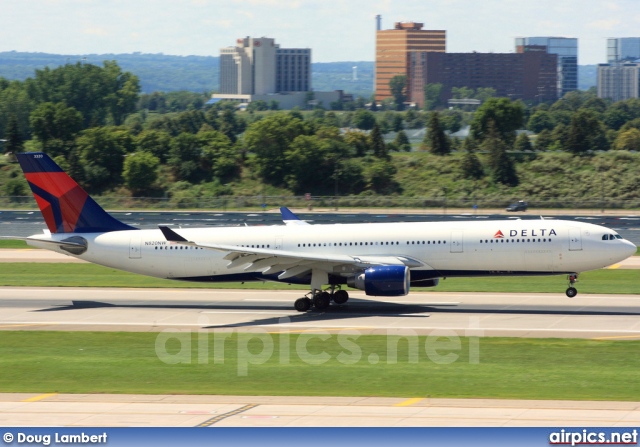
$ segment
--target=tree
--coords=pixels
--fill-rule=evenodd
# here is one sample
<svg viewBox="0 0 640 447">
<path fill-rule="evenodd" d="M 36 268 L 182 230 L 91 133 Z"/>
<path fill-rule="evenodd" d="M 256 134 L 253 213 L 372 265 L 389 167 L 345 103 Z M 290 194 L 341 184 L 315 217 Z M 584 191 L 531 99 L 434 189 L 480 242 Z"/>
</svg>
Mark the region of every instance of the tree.
<svg viewBox="0 0 640 447">
<path fill-rule="evenodd" d="M 15 115 L 11 115 L 5 134 L 6 141 L 4 145 L 4 151 L 7 153 L 15 153 L 22 152 L 23 148 L 23 140 L 19 130 L 17 117 Z"/>
<path fill-rule="evenodd" d="M 451 93 L 453 99 L 468 99 L 473 98 L 475 94 L 473 89 L 466 87 L 452 87 Z"/>
<path fill-rule="evenodd" d="M 424 110 L 428 111 L 433 110 L 441 106 L 441 99 L 440 99 L 443 87 L 442 83 L 434 83 L 428 84 L 424 87 L 424 99 L 425 97 L 424 106 Z"/>
<path fill-rule="evenodd" d="M 41 70 L 36 70 L 36 75 L 34 79 L 27 79 L 25 85 L 30 97 L 37 103 L 47 102 L 56 103 L 63 103 L 79 111 L 82 115 L 84 128 L 99 126 L 106 124 L 108 117 L 116 125 L 121 124 L 128 113 L 132 112 L 135 108 L 140 90 L 138 78 L 134 75 L 128 72 L 123 73 L 115 61 L 105 61 L 102 67 L 87 63 L 68 64 L 52 69 L 46 67 Z"/>
<path fill-rule="evenodd" d="M 385 160 L 389 159 L 387 148 L 381 133 L 379 126 L 375 124 L 369 136 L 370 142 L 370 147 L 372 148 L 374 156 Z"/>
<path fill-rule="evenodd" d="M 529 152 L 533 151 L 533 147 L 531 143 L 528 135 L 524 132 L 517 136 L 514 147 L 514 151 L 519 152 Z"/>
<path fill-rule="evenodd" d="M 122 137 L 118 134 L 123 131 L 119 128 L 98 127 L 84 130 L 76 140 L 76 148 L 78 155 L 77 165 L 82 171 L 81 177 L 89 192 L 101 192 L 120 184 L 126 148 L 121 145 Z"/>
<path fill-rule="evenodd" d="M 495 97 L 497 92 L 496 89 L 489 87 L 484 87 L 486 88 L 479 87 L 481 88 L 477 88 L 475 93 L 474 98 L 479 100 L 483 102 L 487 101 L 490 98 Z"/>
<path fill-rule="evenodd" d="M 135 136 L 135 147 L 141 152 L 145 152 L 150 153 L 159 159 L 161 163 L 165 163 L 169 156 L 171 137 L 167 132 L 155 130 L 146 130 Z"/>
<path fill-rule="evenodd" d="M 492 121 L 499 138 L 511 145 L 515 139 L 515 131 L 522 126 L 524 114 L 524 105 L 520 102 L 514 102 L 507 98 L 490 98 L 480 106 L 474 115 L 474 118 L 471 124 L 471 132 L 473 137 L 479 141 L 483 141 L 488 131 L 489 122 Z"/>
<path fill-rule="evenodd" d="M 344 135 L 344 140 L 346 143 L 352 150 L 356 157 L 362 157 L 367 154 L 370 150 L 370 140 L 368 136 L 363 132 L 357 131 L 347 131 Z"/>
<path fill-rule="evenodd" d="M 126 187 L 135 195 L 143 193 L 150 189 L 153 184 L 157 180 L 158 174 L 158 168 L 160 164 L 160 160 L 152 154 L 148 152 L 137 152 L 126 157 L 123 170 L 123 177 Z"/>
<path fill-rule="evenodd" d="M 550 114 L 548 112 L 539 110 L 534 113 L 529 119 L 526 128 L 537 134 L 546 129 L 550 131 L 556 126 L 552 119 Z"/>
<path fill-rule="evenodd" d="M 48 152 L 51 156 L 64 155 L 68 155 L 73 146 L 76 135 L 82 130 L 83 122 L 82 115 L 75 108 L 70 107 L 63 103 L 53 103 L 47 102 L 39 105 L 30 115 L 30 123 L 33 134 L 42 145 L 44 150 Z"/>
<path fill-rule="evenodd" d="M 620 132 L 617 137 L 614 144 L 614 148 L 617 150 L 640 151 L 640 130 L 635 128 L 631 128 L 623 132 Z"/>
<path fill-rule="evenodd" d="M 534 149 L 537 151 L 547 151 L 554 142 L 554 140 L 550 131 L 546 129 L 544 129 L 536 136 Z"/>
<path fill-rule="evenodd" d="M 619 130 L 622 126 L 633 118 L 632 114 L 630 110 L 626 101 L 617 102 L 612 105 L 608 108 L 604 114 L 603 119 L 604 123 L 610 128 L 614 130 Z"/>
<path fill-rule="evenodd" d="M 247 112 L 264 111 L 269 110 L 269 106 L 267 102 L 263 100 L 254 100 L 256 101 L 251 101 L 247 107 Z"/>
<path fill-rule="evenodd" d="M 333 182 L 326 183 L 334 175 L 335 165 L 332 163 L 328 163 L 329 146 L 316 135 L 300 135 L 294 139 L 286 152 L 286 161 L 288 168 L 286 176 L 286 185 L 297 194 L 308 192 L 315 192 L 313 193 L 326 192 L 327 186 L 331 189 Z"/>
<path fill-rule="evenodd" d="M 451 150 L 449 140 L 440 124 L 438 112 L 431 112 L 430 114 L 425 137 L 423 141 L 423 147 L 426 147 L 433 155 L 448 155 Z"/>
<path fill-rule="evenodd" d="M 409 140 L 404 130 L 399 131 L 396 136 L 393 142 L 394 147 L 399 151 L 411 152 L 411 145 Z"/>
<path fill-rule="evenodd" d="M 476 149 L 475 143 L 472 138 L 468 137 L 464 141 L 463 145 L 464 153 L 461 165 L 462 174 L 464 178 L 474 180 L 481 179 L 484 175 L 484 170 L 482 164 L 475 153 Z"/>
<path fill-rule="evenodd" d="M 225 134 L 219 131 L 211 130 L 199 132 L 197 136 L 201 151 L 200 156 L 200 167 L 202 174 L 204 180 L 209 181 L 214 178 L 222 182 L 228 182 L 239 176 L 241 164 L 241 153 L 238 149 Z"/>
<path fill-rule="evenodd" d="M 461 113 L 457 111 L 446 111 L 441 114 L 440 120 L 443 127 L 445 129 L 452 133 L 456 133 L 461 129 L 462 125 L 463 117 Z"/>
<path fill-rule="evenodd" d="M 184 132 L 171 140 L 168 163 L 176 179 L 180 181 L 187 181 L 193 183 L 197 183 L 203 180 L 204 176 L 201 168 L 201 147 L 200 142 L 197 136 L 190 133 Z"/>
<path fill-rule="evenodd" d="M 569 128 L 566 146 L 567 151 L 577 155 L 602 150 L 608 150 L 608 144 L 603 123 L 599 121 L 592 111 L 583 109 L 576 112 L 573 116 Z"/>
<path fill-rule="evenodd" d="M 392 194 L 399 191 L 399 186 L 394 179 L 394 177 L 397 171 L 396 167 L 392 164 L 384 160 L 377 160 L 368 165 L 367 174 L 367 187 L 375 192 L 379 194 Z"/>
<path fill-rule="evenodd" d="M 508 186 L 516 186 L 519 182 L 513 161 L 509 156 L 507 152 L 507 145 L 500 137 L 495 125 L 492 121 L 488 121 L 485 138 L 482 144 L 482 149 L 489 154 L 489 166 L 494 181 Z"/>
<path fill-rule="evenodd" d="M 371 112 L 367 110 L 363 109 L 359 109 L 354 115 L 352 121 L 353 126 L 359 129 L 364 130 L 369 130 L 373 129 L 374 125 L 376 124 L 376 120 L 375 115 Z"/>
<path fill-rule="evenodd" d="M 225 134 L 234 144 L 237 140 L 237 135 L 241 134 L 245 129 L 245 124 L 243 120 L 238 118 L 235 112 L 229 109 L 225 109 L 219 114 L 216 119 L 217 125 L 219 130 Z"/>
<path fill-rule="evenodd" d="M 140 85 L 138 77 L 129 72 L 123 72 L 115 61 L 104 61 L 104 73 L 108 83 L 106 99 L 106 106 L 111 116 L 114 125 L 122 125 L 127 115 L 135 111 L 140 91 Z"/>
<path fill-rule="evenodd" d="M 268 183 L 275 185 L 284 185 L 287 167 L 285 155 L 293 140 L 300 135 L 308 135 L 312 133 L 309 125 L 300 119 L 284 113 L 276 113 L 252 124 L 245 133 L 244 142 L 247 150 L 255 154 L 254 160 L 258 175 Z"/>
<path fill-rule="evenodd" d="M 397 132 L 398 132 L 402 131 L 404 127 L 403 124 L 403 120 L 401 114 L 395 113 L 392 119 L 391 127 L 392 131 Z"/>
<path fill-rule="evenodd" d="M 407 99 L 406 93 L 407 83 L 407 76 L 403 75 L 397 75 L 392 77 L 389 83 L 391 94 L 393 96 L 396 110 L 400 111 L 404 109 L 404 104 Z"/>
</svg>

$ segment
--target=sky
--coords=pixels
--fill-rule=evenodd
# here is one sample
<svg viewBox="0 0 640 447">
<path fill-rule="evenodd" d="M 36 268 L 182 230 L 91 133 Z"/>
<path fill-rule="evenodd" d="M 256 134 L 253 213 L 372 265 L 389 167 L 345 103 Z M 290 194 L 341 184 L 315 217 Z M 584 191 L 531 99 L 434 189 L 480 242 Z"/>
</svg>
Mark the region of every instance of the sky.
<svg viewBox="0 0 640 447">
<path fill-rule="evenodd" d="M 42 52 L 69 55 L 120 53 L 163 53 L 169 55 L 194 55 L 219 56 L 220 48 L 234 45 L 238 37 L 272 37 L 284 48 L 312 48 L 312 62 L 357 61 L 373 61 L 375 57 L 375 14 L 382 15 L 382 29 L 391 29 L 396 21 L 413 21 L 425 24 L 425 29 L 447 30 L 447 52 L 514 52 L 514 38 L 540 36 L 577 37 L 579 41 L 579 65 L 606 63 L 606 37 L 640 37 L 640 0 L 0 0 L 2 23 L 0 27 L 0 51 Z"/>
</svg>

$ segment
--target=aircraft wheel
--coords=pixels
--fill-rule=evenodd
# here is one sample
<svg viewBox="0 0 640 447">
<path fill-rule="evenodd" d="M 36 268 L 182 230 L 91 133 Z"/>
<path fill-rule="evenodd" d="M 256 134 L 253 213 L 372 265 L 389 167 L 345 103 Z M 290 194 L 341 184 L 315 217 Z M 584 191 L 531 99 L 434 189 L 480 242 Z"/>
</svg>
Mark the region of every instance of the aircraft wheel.
<svg viewBox="0 0 640 447">
<path fill-rule="evenodd" d="M 337 304 L 343 304 L 347 302 L 349 298 L 348 292 L 344 290 L 337 290 L 333 295 L 333 301 Z"/>
<path fill-rule="evenodd" d="M 294 304 L 295 309 L 300 312 L 307 312 L 310 308 L 312 304 L 311 300 L 308 298 L 304 297 L 296 300 Z"/>
<path fill-rule="evenodd" d="M 316 293 L 313 299 L 313 304 L 317 310 L 323 310 L 329 307 L 331 298 L 328 292 L 318 292 L 320 293 Z"/>
<path fill-rule="evenodd" d="M 566 291 L 566 293 L 567 297 L 572 298 L 576 296 L 578 292 L 577 293 L 577 289 L 573 287 L 569 287 Z"/>
</svg>

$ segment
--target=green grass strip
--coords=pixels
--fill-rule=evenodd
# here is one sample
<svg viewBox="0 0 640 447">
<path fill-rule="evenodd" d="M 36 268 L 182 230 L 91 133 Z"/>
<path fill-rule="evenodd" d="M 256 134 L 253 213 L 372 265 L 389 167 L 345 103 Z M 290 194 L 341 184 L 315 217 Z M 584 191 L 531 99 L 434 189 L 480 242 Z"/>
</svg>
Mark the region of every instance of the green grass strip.
<svg viewBox="0 0 640 447">
<path fill-rule="evenodd" d="M 640 341 L 605 341 L 558 339 L 488 338 L 451 340 L 421 337 L 399 341 L 379 335 L 354 337 L 333 333 L 323 340 L 311 334 L 234 334 L 221 341 L 220 334 L 159 333 L 37 332 L 1 332 L 0 346 L 0 392 L 19 392 L 184 394 L 370 396 L 594 400 L 640 401 L 640 368 Z M 410 358 L 408 346 L 415 341 L 419 355 Z M 478 361 L 470 360 L 469 351 L 478 352 Z M 166 360 L 183 361 L 175 364 L 163 363 L 157 352 Z M 396 362 L 393 354 L 394 346 L 398 346 Z M 444 358 L 455 361 L 442 363 Z"/>
<path fill-rule="evenodd" d="M 236 283 L 196 283 L 166 280 L 148 277 L 91 264 L 10 263 L 0 264 L 0 286 L 61 287 L 133 287 L 243 289 L 276 290 L 288 289 L 295 290 L 306 290 L 308 286 L 296 286 L 279 283 L 248 282 L 244 284 Z M 424 289 L 414 288 L 413 291 L 446 292 L 503 292 L 563 293 L 567 286 L 565 277 L 560 276 L 528 277 L 460 278 L 449 278 L 441 281 L 437 287 Z M 635 294 L 640 293 L 640 269 L 630 270 L 619 270 L 597 270 L 581 274 L 577 287 L 580 293 L 596 293 Z"/>
<path fill-rule="evenodd" d="M 0 249 L 21 249 L 32 248 L 34 247 L 29 247 L 26 243 L 26 241 L 20 240 L 10 240 L 0 239 Z"/>
</svg>

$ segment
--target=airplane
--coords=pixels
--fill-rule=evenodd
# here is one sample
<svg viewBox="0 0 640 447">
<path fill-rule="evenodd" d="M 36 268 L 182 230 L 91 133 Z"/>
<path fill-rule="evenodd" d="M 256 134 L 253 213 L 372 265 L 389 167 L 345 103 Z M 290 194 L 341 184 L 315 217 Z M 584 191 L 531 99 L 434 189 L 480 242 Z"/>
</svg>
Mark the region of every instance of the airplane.
<svg viewBox="0 0 640 447">
<path fill-rule="evenodd" d="M 524 220 L 343 224 L 312 225 L 300 219 L 285 207 L 281 208 L 284 225 L 261 227 L 226 227 L 137 229 L 114 218 L 101 207 L 44 152 L 17 153 L 16 155 L 48 228 L 43 233 L 23 238 L 31 246 L 47 249 L 105 266 L 149 276 L 174 280 L 205 282 L 273 281 L 310 285 L 310 292 L 295 301 L 294 308 L 300 312 L 327 309 L 331 304 L 342 305 L 350 299 L 346 287 L 362 290 L 369 296 L 391 297 L 408 295 L 411 287 L 436 287 L 441 278 L 502 276 L 507 275 L 568 275 L 567 297 L 573 298 L 578 294 L 574 285 L 580 272 L 602 268 L 619 262 L 636 253 L 636 246 L 610 229 L 589 223 L 547 219 Z"/>
</svg>

